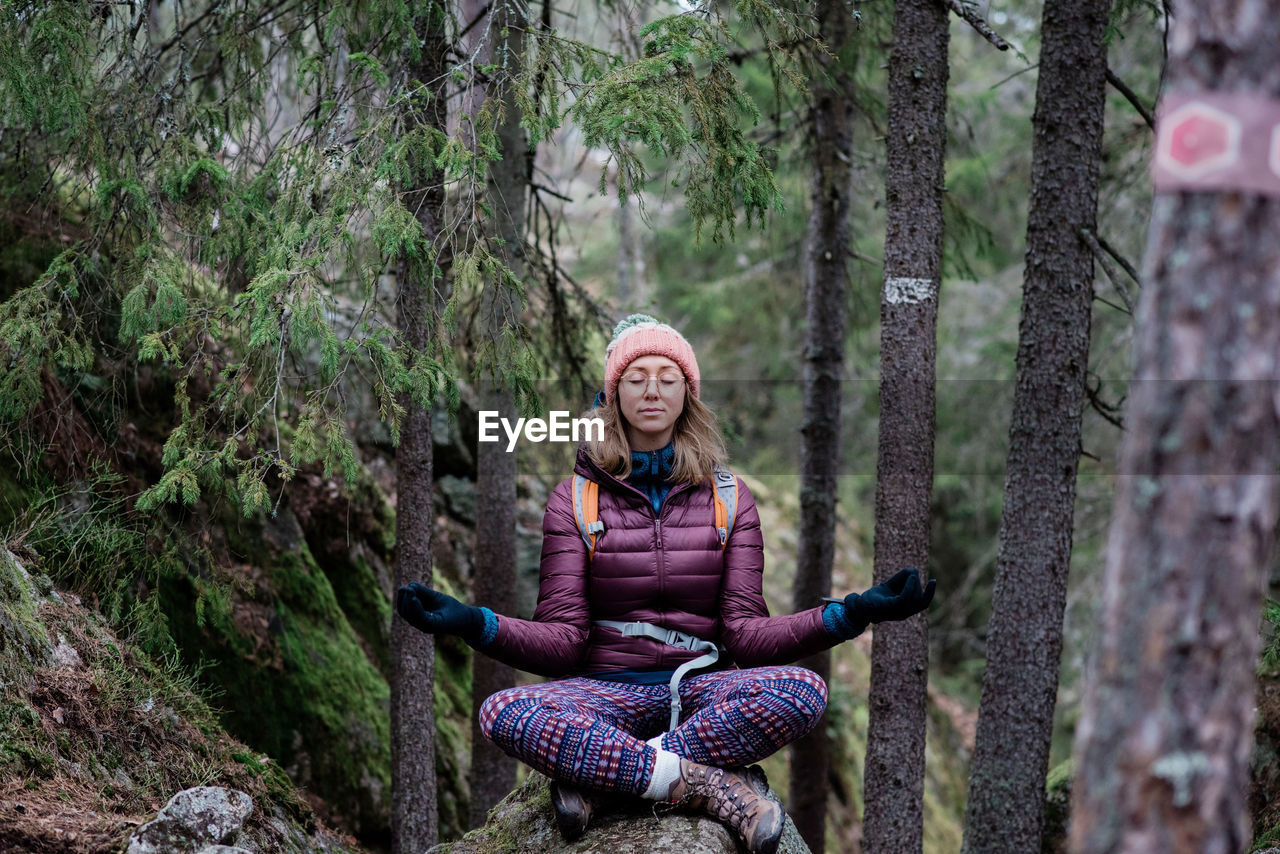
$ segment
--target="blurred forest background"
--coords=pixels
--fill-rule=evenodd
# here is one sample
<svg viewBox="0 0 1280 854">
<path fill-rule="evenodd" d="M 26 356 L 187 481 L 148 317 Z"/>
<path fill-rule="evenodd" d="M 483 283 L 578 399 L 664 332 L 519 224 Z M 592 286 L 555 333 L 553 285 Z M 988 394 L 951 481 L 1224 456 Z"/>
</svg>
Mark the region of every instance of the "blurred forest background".
<svg viewBox="0 0 1280 854">
<path fill-rule="evenodd" d="M 475 533 L 490 523 L 488 487 L 477 487 L 476 411 L 504 380 L 521 414 L 586 410 L 600 380 L 611 323 L 631 311 L 649 311 L 683 331 L 699 356 L 704 392 L 729 437 L 733 468 L 756 492 L 767 540 L 767 591 L 774 614 L 789 612 L 798 549 L 805 257 L 813 164 L 809 88 L 823 50 L 806 9 L 751 0 L 732 6 L 566 0 L 518 9 L 519 23 L 492 23 L 493 4 L 464 0 L 451 9 L 387 0 L 317 4 L 310 0 L 3 2 L 0 23 L 0 540 L 41 584 L 68 592 L 58 631 L 83 659 L 80 679 L 44 676 L 35 694 L 6 689 L 0 712 L 0 797 L 27 799 L 31 813 L 4 813 L 10 838 L 53 847 L 53 825 L 78 828 L 86 852 L 112 835 L 109 819 L 147 814 L 180 788 L 210 782 L 245 787 L 304 830 L 318 817 L 358 849 L 391 848 L 391 597 L 396 536 L 396 446 L 410 408 L 430 407 L 435 471 L 431 546 L 437 585 L 473 601 Z M 924 851 L 959 852 L 994 582 L 1021 298 L 1041 4 L 1005 0 L 969 6 L 1013 46 L 1002 52 L 953 15 L 947 116 L 945 238 L 938 309 L 937 421 L 929 575 L 939 582 L 930 617 Z M 1059 694 L 1052 743 L 1047 851 L 1060 845 L 1087 644 L 1097 630 L 1101 559 L 1131 360 L 1130 290 L 1118 259 L 1140 266 L 1148 230 L 1152 129 L 1128 96 L 1108 86 L 1097 231 L 1118 257 L 1098 267 Z M 852 30 L 832 59 L 853 84 L 848 314 L 833 590 L 840 594 L 871 585 L 891 2 L 851 3 Z M 855 851 L 861 820 L 870 642 L 866 636 L 835 651 L 827 729 L 834 742 L 827 850 Z M 434 703 L 440 839 L 456 838 L 470 827 L 471 651 L 455 639 L 439 640 Z M 572 447 L 521 443 L 515 476 L 514 613 L 533 611 L 542 505 L 570 468 Z M 1167 17 L 1159 3 L 1120 1 L 1106 30 L 1108 67 L 1149 111 L 1160 88 Z M 426 345 L 407 345 L 396 317 L 397 288 L 417 274 L 433 280 Z M 532 144 L 506 162 L 526 179 L 526 189 L 493 191 L 513 127 Z M 1254 805 L 1259 845 L 1280 836 L 1263 794 Z M 438 193 L 435 232 L 424 232 L 422 174 Z M 775 786 L 787 779 L 785 753 L 766 764 Z"/>
</svg>

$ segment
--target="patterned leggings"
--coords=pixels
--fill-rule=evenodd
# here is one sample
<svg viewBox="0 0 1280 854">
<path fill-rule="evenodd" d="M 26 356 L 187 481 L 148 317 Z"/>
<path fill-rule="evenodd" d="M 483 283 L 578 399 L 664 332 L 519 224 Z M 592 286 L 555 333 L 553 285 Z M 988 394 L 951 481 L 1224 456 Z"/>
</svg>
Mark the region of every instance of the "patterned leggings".
<svg viewBox="0 0 1280 854">
<path fill-rule="evenodd" d="M 570 678 L 531 686 L 508 689 L 492 695 L 481 705 L 480 722 L 484 735 L 505 752 L 553 778 L 593 789 L 640 795 L 647 789 L 658 753 L 644 741 L 663 732 L 670 715 L 670 693 L 667 685 L 635 685 L 584 678 Z M 825 712 L 827 687 L 817 674 L 799 667 L 780 666 L 714 672 L 688 677 L 679 684 L 683 718 L 675 730 L 662 734 L 661 747 L 692 761 L 724 767 L 745 765 L 763 758 L 811 731 Z"/>
</svg>

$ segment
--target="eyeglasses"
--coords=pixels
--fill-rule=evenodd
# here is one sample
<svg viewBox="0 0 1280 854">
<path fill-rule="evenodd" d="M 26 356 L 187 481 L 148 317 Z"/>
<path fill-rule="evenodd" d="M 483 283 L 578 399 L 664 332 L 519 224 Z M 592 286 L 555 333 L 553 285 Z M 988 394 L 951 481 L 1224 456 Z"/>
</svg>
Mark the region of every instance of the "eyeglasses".
<svg viewBox="0 0 1280 854">
<path fill-rule="evenodd" d="M 623 387 L 636 394 L 643 394 L 648 388 L 651 381 L 656 381 L 659 394 L 663 396 L 671 396 L 677 394 L 684 382 L 684 377 L 680 372 L 672 370 L 653 375 L 638 371 L 629 372 L 620 379 Z"/>
</svg>

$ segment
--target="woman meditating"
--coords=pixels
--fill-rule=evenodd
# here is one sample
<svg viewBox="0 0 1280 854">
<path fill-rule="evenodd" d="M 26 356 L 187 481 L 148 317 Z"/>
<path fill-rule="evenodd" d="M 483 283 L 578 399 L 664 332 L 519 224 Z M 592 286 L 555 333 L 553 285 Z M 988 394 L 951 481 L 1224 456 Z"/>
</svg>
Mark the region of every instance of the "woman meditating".
<svg viewBox="0 0 1280 854">
<path fill-rule="evenodd" d="M 820 676 L 790 663 L 856 636 L 871 623 L 905 618 L 927 608 L 935 588 L 910 569 L 865 592 L 787 616 L 770 616 L 762 594 L 763 546 L 759 517 L 749 488 L 724 468 L 726 454 L 714 415 L 699 399 L 700 377 L 694 351 L 679 332 L 647 315 L 632 315 L 618 324 L 605 355 L 605 383 L 594 413 L 606 422 L 605 438 L 579 448 L 574 476 L 557 486 L 545 510 L 538 603 L 531 621 L 495 614 L 415 583 L 398 590 L 397 612 L 423 632 L 457 634 L 484 655 L 554 680 L 497 692 L 482 704 L 479 723 L 485 735 L 506 752 L 552 778 L 558 825 L 569 839 L 586 830 L 595 793 L 620 793 L 704 811 L 726 824 L 753 854 L 772 854 L 778 846 L 785 816 L 753 764 L 814 729 L 826 708 L 827 690 Z"/>
</svg>

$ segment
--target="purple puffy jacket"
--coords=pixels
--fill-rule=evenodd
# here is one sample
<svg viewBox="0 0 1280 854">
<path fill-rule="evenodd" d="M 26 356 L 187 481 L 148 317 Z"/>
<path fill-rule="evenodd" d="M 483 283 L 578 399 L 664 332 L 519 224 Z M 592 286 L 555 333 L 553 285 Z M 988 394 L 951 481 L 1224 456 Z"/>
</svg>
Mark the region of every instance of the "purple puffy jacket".
<svg viewBox="0 0 1280 854">
<path fill-rule="evenodd" d="M 738 507 L 727 547 L 722 551 L 715 528 L 712 484 L 673 486 L 656 515 L 643 493 L 596 466 L 581 447 L 574 470 L 599 484 L 599 517 L 606 527 L 597 540 L 595 557 L 590 562 L 575 520 L 571 478 L 559 484 L 549 500 L 544 520 L 538 605 L 531 621 L 499 615 L 497 636 L 482 651 L 519 669 L 548 676 L 633 669 L 670 670 L 700 654 L 642 637 L 623 637 L 618 631 L 593 625 L 593 620 L 644 621 L 723 644 L 727 651 L 718 665 L 747 667 L 788 663 L 832 646 L 839 641 L 825 628 L 819 606 L 788 616 L 770 617 L 762 593 L 763 545 L 758 512 L 749 489 L 738 479 Z"/>
</svg>

